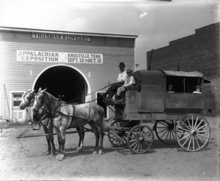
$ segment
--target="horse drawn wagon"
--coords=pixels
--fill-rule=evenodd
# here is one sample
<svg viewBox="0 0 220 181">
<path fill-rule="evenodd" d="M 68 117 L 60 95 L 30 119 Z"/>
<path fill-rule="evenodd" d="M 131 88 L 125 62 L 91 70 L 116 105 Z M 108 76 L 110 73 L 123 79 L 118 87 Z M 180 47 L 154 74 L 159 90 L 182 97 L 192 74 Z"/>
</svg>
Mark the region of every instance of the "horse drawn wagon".
<svg viewBox="0 0 220 181">
<path fill-rule="evenodd" d="M 104 129 L 104 110 L 99 106 L 92 102 L 88 102 L 80 105 L 75 105 L 64 102 L 54 97 L 45 90 L 39 90 L 37 94 L 33 91 L 29 91 L 23 96 L 23 100 L 20 106 L 21 110 L 31 105 L 35 115 L 35 120 L 41 120 L 46 119 L 50 128 L 46 129 L 48 146 L 48 151 L 51 152 L 51 148 L 50 141 L 52 144 L 53 150 L 55 150 L 53 139 L 53 127 L 56 128 L 56 133 L 59 138 L 59 147 L 60 155 L 59 160 L 63 160 L 65 149 L 65 141 L 66 129 L 76 127 L 77 131 L 73 133 L 79 133 L 79 141 L 78 148 L 82 149 L 84 135 L 83 133 L 89 131 L 95 132 L 96 140 L 96 144 L 94 152 L 97 153 L 98 149 L 100 154 L 102 153 L 103 143 L 103 137 L 107 132 L 109 140 L 113 146 L 123 146 L 127 145 L 132 152 L 137 153 L 145 153 L 152 147 L 154 140 L 154 131 L 159 140 L 166 144 L 172 144 L 177 142 L 182 149 L 188 151 L 198 151 L 205 147 L 209 142 L 211 131 L 210 126 L 207 120 L 202 114 L 205 107 L 203 93 L 198 91 L 194 91 L 196 86 L 203 88 L 203 84 L 208 82 L 201 73 L 197 72 L 168 71 L 156 70 L 146 71 L 148 70 L 141 70 L 133 73 L 136 82 L 134 86 L 127 88 L 123 95 L 125 102 L 123 103 L 109 99 L 103 99 L 103 102 L 115 113 L 114 120 L 108 129 Z M 91 125 L 92 131 L 81 127 L 87 123 Z M 148 124 L 153 123 L 152 129 Z M 174 90 L 169 90 L 171 86 Z M 101 138 L 99 144 L 99 137 Z"/>
<path fill-rule="evenodd" d="M 110 99 L 104 99 L 103 102 L 115 112 L 115 118 L 111 125 L 108 136 L 110 141 L 113 146 L 123 146 L 127 144 L 130 150 L 135 153 L 146 153 L 151 147 L 154 140 L 153 130 L 154 131 L 159 140 L 166 144 L 172 144 L 177 142 L 182 149 L 188 151 L 198 151 L 205 147 L 209 142 L 211 131 L 210 126 L 206 118 L 202 115 L 204 108 L 204 97 L 202 92 L 194 92 L 196 86 L 203 88 L 204 84 L 210 81 L 205 80 L 203 74 L 196 72 L 170 71 L 154 70 L 149 71 L 145 70 L 141 70 L 133 73 L 136 82 L 135 86 L 127 88 L 123 96 L 125 101 L 122 105 Z M 149 122 L 153 123 L 152 130 L 149 126 Z M 172 85 L 173 89 L 172 91 L 167 89 Z"/>
</svg>

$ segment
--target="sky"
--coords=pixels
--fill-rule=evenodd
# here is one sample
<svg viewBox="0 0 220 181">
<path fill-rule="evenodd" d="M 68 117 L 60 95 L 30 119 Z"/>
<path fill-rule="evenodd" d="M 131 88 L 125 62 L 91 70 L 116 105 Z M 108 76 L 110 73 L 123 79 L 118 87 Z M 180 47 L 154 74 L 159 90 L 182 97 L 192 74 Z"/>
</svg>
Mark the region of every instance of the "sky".
<svg viewBox="0 0 220 181">
<path fill-rule="evenodd" d="M 0 26 L 26 28 L 67 31 L 80 32 L 104 33 L 111 34 L 136 35 L 138 36 L 135 43 L 135 64 L 140 65 L 133 68 L 137 70 L 142 69 L 146 69 L 147 63 L 146 53 L 151 50 L 160 48 L 169 45 L 169 42 L 184 37 L 194 34 L 196 29 L 215 23 L 220 22 L 220 0 L 174 0 L 170 1 L 156 0 L 0 0 Z"/>
</svg>

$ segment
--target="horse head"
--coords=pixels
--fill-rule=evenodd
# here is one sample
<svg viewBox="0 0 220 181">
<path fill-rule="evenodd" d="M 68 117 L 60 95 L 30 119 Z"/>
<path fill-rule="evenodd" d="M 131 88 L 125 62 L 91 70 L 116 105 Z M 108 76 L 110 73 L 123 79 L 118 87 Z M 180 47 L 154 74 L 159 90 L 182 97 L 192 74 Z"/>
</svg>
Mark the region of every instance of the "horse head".
<svg viewBox="0 0 220 181">
<path fill-rule="evenodd" d="M 42 90 L 41 91 L 41 87 L 36 94 L 35 97 L 34 102 L 32 108 L 34 121 L 37 121 L 46 114 L 47 111 L 45 107 L 47 92 L 46 94 L 46 89 Z"/>
<path fill-rule="evenodd" d="M 27 107 L 33 106 L 32 105 L 34 101 L 35 94 L 35 90 L 28 90 L 22 97 L 22 101 L 19 106 L 20 109 L 23 110 Z"/>
</svg>

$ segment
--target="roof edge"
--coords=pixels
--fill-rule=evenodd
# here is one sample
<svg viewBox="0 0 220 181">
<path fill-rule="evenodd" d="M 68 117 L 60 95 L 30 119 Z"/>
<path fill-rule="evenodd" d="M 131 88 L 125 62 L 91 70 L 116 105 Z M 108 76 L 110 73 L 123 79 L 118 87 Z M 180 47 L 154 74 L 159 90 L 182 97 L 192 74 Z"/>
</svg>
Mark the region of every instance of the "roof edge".
<svg viewBox="0 0 220 181">
<path fill-rule="evenodd" d="M 74 35 L 89 36 L 104 37 L 121 38 L 126 38 L 135 39 L 139 36 L 137 35 L 127 35 L 115 34 L 99 33 L 80 32 L 65 31 L 53 30 L 34 29 L 28 28 L 9 27 L 0 26 L 0 30 L 5 31 L 10 31 L 27 32 L 44 33 L 62 34 Z"/>
</svg>

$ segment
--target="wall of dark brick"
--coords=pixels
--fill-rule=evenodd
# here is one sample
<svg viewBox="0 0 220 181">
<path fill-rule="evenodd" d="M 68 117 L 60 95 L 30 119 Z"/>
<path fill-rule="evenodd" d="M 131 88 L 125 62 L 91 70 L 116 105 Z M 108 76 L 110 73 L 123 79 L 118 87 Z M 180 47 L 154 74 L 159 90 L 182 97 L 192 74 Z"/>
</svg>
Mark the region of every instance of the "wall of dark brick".
<svg viewBox="0 0 220 181">
<path fill-rule="evenodd" d="M 164 70 L 178 70 L 178 63 L 180 71 L 198 71 L 204 74 L 207 79 L 213 81 L 209 84 L 205 84 L 203 90 L 205 96 L 205 100 L 206 108 L 212 110 L 212 115 L 220 115 L 220 52 L 220 23 L 218 23 L 203 27 L 195 30 L 195 34 L 179 39 L 170 42 L 168 46 L 154 50 L 152 56 L 150 67 L 153 70 L 161 69 Z M 151 52 L 149 51 L 147 54 L 147 61 L 149 61 Z"/>
</svg>

